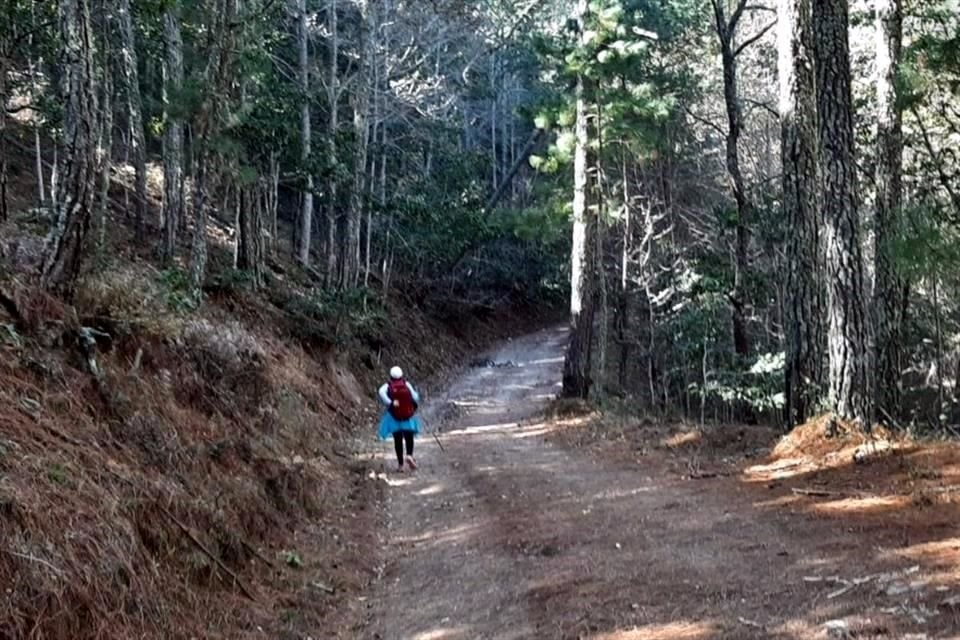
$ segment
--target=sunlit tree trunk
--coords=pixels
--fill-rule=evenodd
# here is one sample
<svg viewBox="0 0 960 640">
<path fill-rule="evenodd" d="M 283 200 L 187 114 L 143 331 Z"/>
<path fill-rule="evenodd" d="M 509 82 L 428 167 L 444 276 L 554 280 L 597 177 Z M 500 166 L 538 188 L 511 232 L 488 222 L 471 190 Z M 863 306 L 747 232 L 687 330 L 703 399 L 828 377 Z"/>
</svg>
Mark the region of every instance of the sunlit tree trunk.
<svg viewBox="0 0 960 640">
<path fill-rule="evenodd" d="M 815 39 L 815 61 L 821 167 L 822 203 L 824 214 L 828 290 L 827 295 L 829 402 L 830 408 L 839 418 L 857 420 L 869 427 L 872 417 L 872 396 L 869 383 L 869 325 L 866 314 L 861 236 L 858 210 L 848 33 L 849 23 L 847 0 L 815 0 L 813 11 L 813 31 Z"/>
<path fill-rule="evenodd" d="M 94 39 L 91 27 L 89 0 L 61 0 L 58 5 L 58 19 L 62 50 L 61 92 L 64 108 L 63 133 L 63 166 L 58 181 L 54 225 L 48 237 L 41 273 L 41 282 L 46 289 L 71 294 L 84 257 L 85 242 L 89 231 L 96 189 L 97 164 L 95 155 L 98 115 L 95 85 Z"/>
<path fill-rule="evenodd" d="M 821 257 L 822 218 L 818 200 L 818 166 L 817 125 L 811 0 L 779 0 L 778 38 L 780 89 L 780 116 L 782 140 L 782 180 L 784 216 L 788 228 L 786 310 L 786 419 L 789 426 L 802 423 L 814 413 L 824 398 L 824 352 L 826 347 L 823 323 L 823 267 Z"/>
<path fill-rule="evenodd" d="M 901 340 L 900 298 L 903 285 L 896 266 L 895 243 L 898 232 L 901 202 L 902 162 L 903 148 L 901 111 L 897 103 L 896 71 L 900 56 L 902 36 L 902 12 L 900 0 L 876 0 L 877 141 L 876 194 L 875 221 L 875 262 L 874 313 L 876 373 L 876 400 L 881 418 L 892 418 L 898 414 L 900 407 Z"/>
<path fill-rule="evenodd" d="M 577 76 L 576 91 L 576 106 L 574 174 L 573 227 L 571 258 L 571 291 L 570 312 L 571 334 L 564 364 L 562 391 L 563 397 L 584 398 L 589 397 L 594 311 L 591 271 L 587 193 L 588 189 L 588 119 L 583 74 Z M 584 34 L 588 5 L 588 0 L 577 0 L 577 17 L 580 33 Z"/>
</svg>

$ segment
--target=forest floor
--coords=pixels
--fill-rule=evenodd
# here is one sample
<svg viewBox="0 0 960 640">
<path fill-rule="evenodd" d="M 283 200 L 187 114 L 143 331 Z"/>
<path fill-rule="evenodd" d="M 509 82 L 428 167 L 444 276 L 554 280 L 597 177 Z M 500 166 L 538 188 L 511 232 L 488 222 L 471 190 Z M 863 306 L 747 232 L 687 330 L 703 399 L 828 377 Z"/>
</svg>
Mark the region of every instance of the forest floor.
<svg viewBox="0 0 960 640">
<path fill-rule="evenodd" d="M 954 445 L 883 440 L 868 448 L 855 436 L 821 437 L 826 425 L 815 422 L 778 441 L 774 431 L 753 427 L 694 427 L 563 412 L 552 400 L 558 388 L 566 334 L 553 329 L 504 343 L 489 359 L 504 366 L 474 367 L 424 409 L 428 433 L 418 441 L 418 473 L 397 474 L 390 444 L 368 463 L 386 485 L 385 520 L 378 535 L 383 574 L 373 592 L 361 596 L 355 608 L 366 620 L 341 637 L 417 640 L 504 639 L 688 640 L 767 638 L 960 638 L 960 505 L 953 490 L 960 487 L 960 454 Z M 863 464 L 853 464 L 854 452 L 867 452 Z"/>
</svg>

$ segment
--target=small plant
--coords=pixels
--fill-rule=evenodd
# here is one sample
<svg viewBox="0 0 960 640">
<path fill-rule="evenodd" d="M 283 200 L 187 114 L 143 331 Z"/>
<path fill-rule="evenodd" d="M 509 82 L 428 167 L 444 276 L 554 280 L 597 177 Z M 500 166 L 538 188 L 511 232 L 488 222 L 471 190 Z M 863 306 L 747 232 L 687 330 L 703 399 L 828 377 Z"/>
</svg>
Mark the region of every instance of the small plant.
<svg viewBox="0 0 960 640">
<path fill-rule="evenodd" d="M 299 569 L 303 567 L 304 563 L 301 556 L 297 552 L 293 551 L 284 551 L 282 555 L 284 562 L 290 567 Z"/>
<path fill-rule="evenodd" d="M 55 464 L 47 471 L 47 478 L 54 483 L 61 486 L 68 486 L 70 482 L 69 476 L 67 471 L 61 464 Z"/>
<path fill-rule="evenodd" d="M 192 311 L 198 307 L 196 298 L 192 295 L 189 276 L 186 271 L 178 268 L 173 268 L 162 271 L 159 275 L 158 280 L 164 292 L 168 306 L 175 311 L 181 313 Z"/>
</svg>

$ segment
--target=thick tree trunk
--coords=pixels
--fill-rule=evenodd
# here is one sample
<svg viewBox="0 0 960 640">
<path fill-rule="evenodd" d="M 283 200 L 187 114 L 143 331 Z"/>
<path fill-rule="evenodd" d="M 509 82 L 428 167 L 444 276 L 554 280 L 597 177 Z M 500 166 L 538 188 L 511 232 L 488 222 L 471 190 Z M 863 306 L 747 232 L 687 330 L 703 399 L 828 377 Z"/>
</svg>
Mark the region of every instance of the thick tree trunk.
<svg viewBox="0 0 960 640">
<path fill-rule="evenodd" d="M 117 0 L 117 15 L 121 40 L 120 55 L 127 99 L 128 113 L 128 122 L 130 130 L 130 141 L 135 173 L 135 186 L 136 196 L 134 204 L 135 212 L 134 220 L 137 237 L 142 240 L 147 199 L 146 192 L 146 147 L 141 98 L 135 33 L 130 0 Z"/>
<path fill-rule="evenodd" d="M 300 262 L 304 265 L 309 265 L 311 249 L 313 224 L 314 184 L 313 172 L 310 163 L 312 139 L 311 122 L 308 32 L 306 0 L 298 0 L 298 29 L 299 73 L 301 96 L 301 160 L 306 176 L 306 181 L 302 195 L 299 228 L 299 244 L 297 255 Z"/>
<path fill-rule="evenodd" d="M 96 189 L 97 164 L 95 154 L 98 113 L 95 87 L 94 38 L 91 28 L 89 0 L 61 0 L 58 5 L 59 30 L 63 48 L 61 87 L 64 110 L 63 141 L 63 167 L 58 181 L 54 225 L 48 237 L 41 275 L 42 285 L 48 290 L 57 290 L 67 295 L 71 294 L 83 260 L 85 242 L 89 231 Z"/>
<path fill-rule="evenodd" d="M 903 149 L 901 112 L 897 104 L 896 72 L 900 56 L 902 36 L 902 13 L 900 0 L 878 0 L 876 4 L 877 68 L 877 152 L 876 185 L 874 319 L 876 352 L 876 401 L 881 416 L 897 416 L 900 408 L 901 341 L 900 334 L 901 323 L 899 297 L 903 286 L 896 267 L 895 242 L 898 232 L 901 202 L 902 162 Z"/>
<path fill-rule="evenodd" d="M 165 61 L 163 98 L 166 124 L 163 141 L 164 185 L 163 219 L 164 223 L 163 236 L 163 258 L 168 265 L 172 263 L 176 255 L 178 236 L 184 215 L 183 141 L 184 133 L 182 120 L 178 114 L 179 109 L 171 107 L 171 101 L 182 99 L 180 95 L 183 81 L 183 45 L 181 33 L 179 12 L 176 3 L 170 2 L 163 16 L 164 27 Z"/>
<path fill-rule="evenodd" d="M 576 113 L 575 134 L 573 224 L 571 258 L 571 334 L 563 369 L 562 396 L 587 399 L 590 393 L 594 307 L 591 271 L 587 193 L 588 189 L 588 127 L 583 75 L 577 77 L 576 92 Z M 584 26 L 588 8 L 588 0 L 577 0 L 577 18 L 581 35 L 585 30 Z"/>
<path fill-rule="evenodd" d="M 824 355 L 826 346 L 823 322 L 823 267 L 821 256 L 822 218 L 818 200 L 818 144 L 811 0 L 779 0 L 778 40 L 780 87 L 780 116 L 782 139 L 782 168 L 783 208 L 788 230 L 786 289 L 786 350 L 785 377 L 786 419 L 788 428 L 804 422 L 813 415 L 824 399 Z"/>
<path fill-rule="evenodd" d="M 872 398 L 869 381 L 869 325 L 866 314 L 860 222 L 858 212 L 848 35 L 849 20 L 847 0 L 816 0 L 813 11 L 813 31 L 815 39 L 815 61 L 820 140 L 822 203 L 824 212 L 828 292 L 827 298 L 829 397 L 830 408 L 839 418 L 858 420 L 868 429 L 872 419 Z"/>
</svg>

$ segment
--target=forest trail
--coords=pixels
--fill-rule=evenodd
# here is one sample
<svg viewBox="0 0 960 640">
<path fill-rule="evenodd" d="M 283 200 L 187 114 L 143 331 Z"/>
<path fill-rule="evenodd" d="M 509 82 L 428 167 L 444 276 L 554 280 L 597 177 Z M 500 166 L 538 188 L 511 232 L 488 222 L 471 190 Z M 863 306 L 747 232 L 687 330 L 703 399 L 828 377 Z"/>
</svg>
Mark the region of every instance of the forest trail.
<svg viewBox="0 0 960 640">
<path fill-rule="evenodd" d="M 896 546 L 882 532 L 849 520 L 827 520 L 777 508 L 767 488 L 748 485 L 734 470 L 709 480 L 693 480 L 671 473 L 663 456 L 645 456 L 643 466 L 629 466 L 549 442 L 541 412 L 558 390 L 566 332 L 550 329 L 509 342 L 490 356 L 493 361 L 516 365 L 470 369 L 424 411 L 428 434 L 418 440 L 420 470 L 414 475 L 393 473 L 392 449 L 384 457 L 388 487 L 388 522 L 383 534 L 384 570 L 362 637 L 389 640 L 545 639 L 648 640 L 696 640 L 764 638 L 803 639 L 832 637 L 825 623 L 838 620 L 859 638 L 950 638 L 956 634 L 906 635 L 905 630 L 930 632 L 929 620 L 917 622 L 924 605 L 892 587 L 920 577 L 911 558 L 881 553 L 883 545 Z M 957 618 L 940 616 L 934 627 L 957 630 Z M 429 433 L 442 422 L 441 448 Z"/>
</svg>

